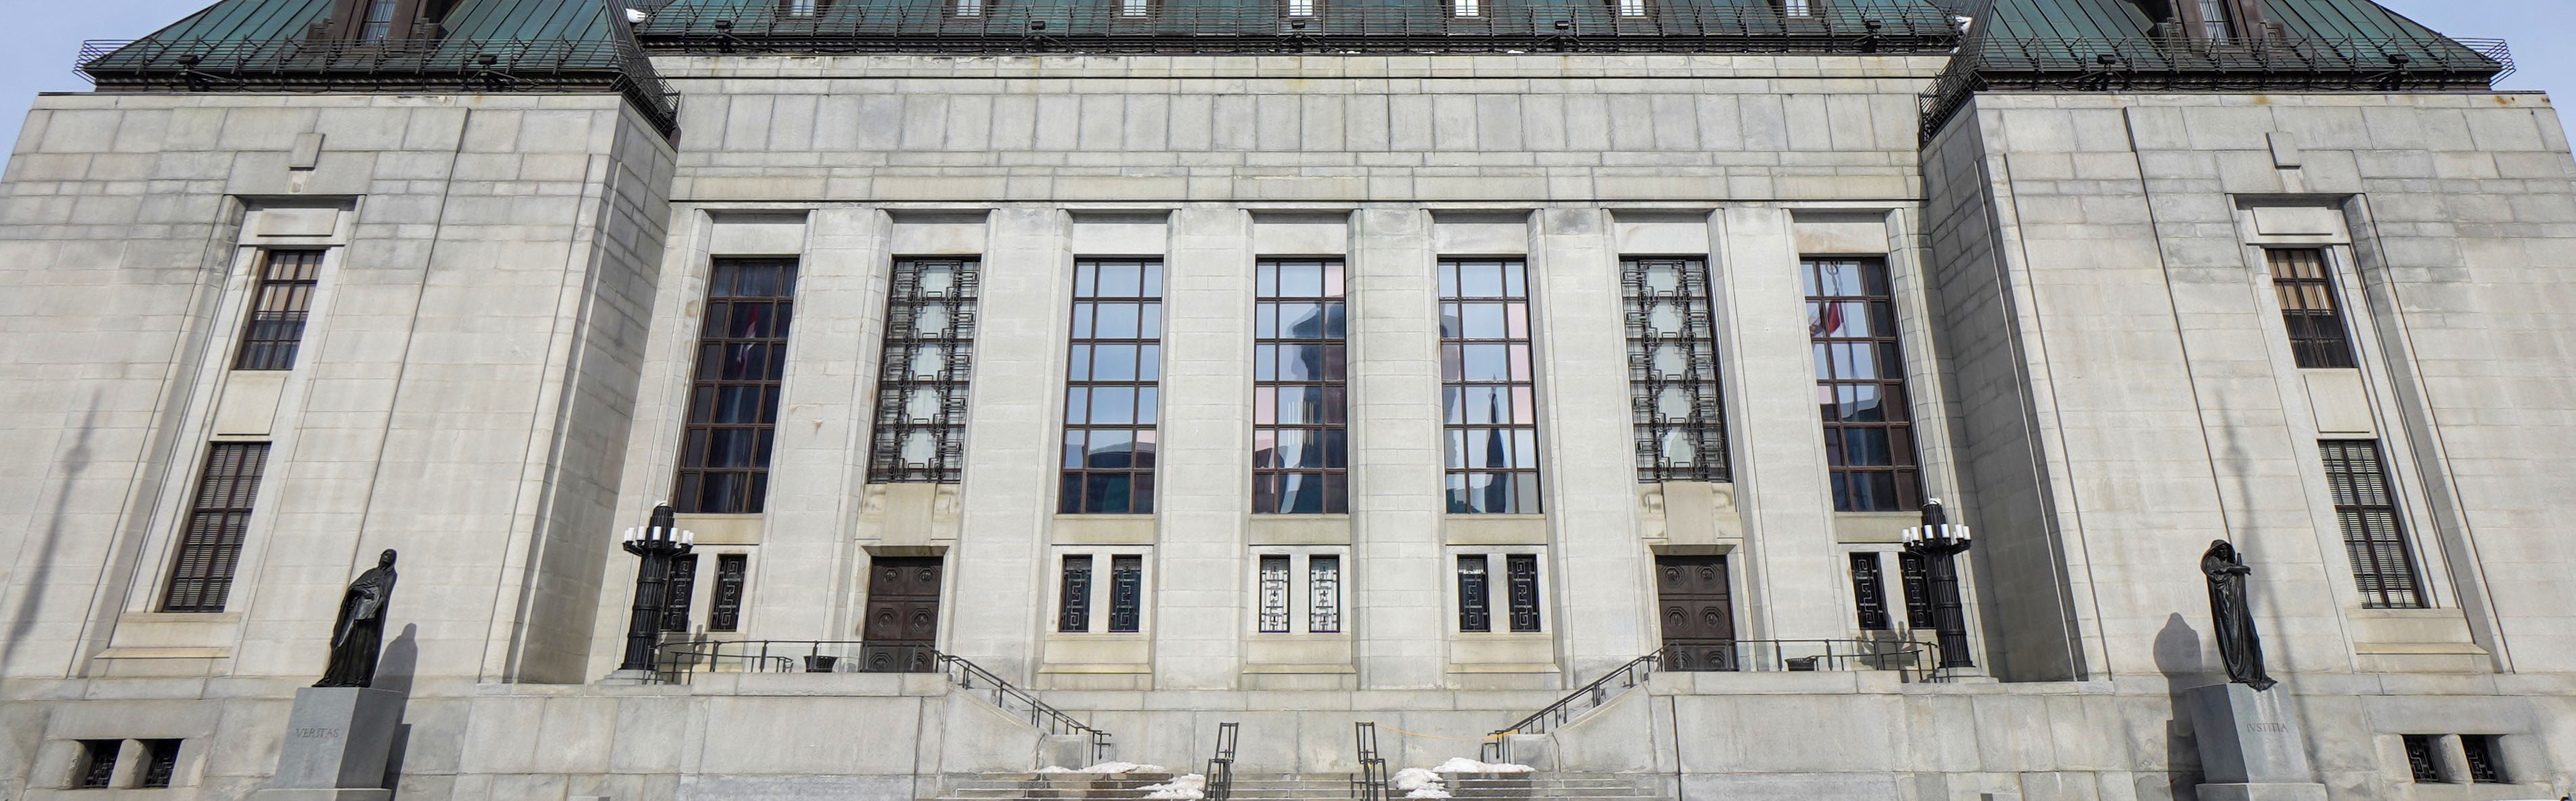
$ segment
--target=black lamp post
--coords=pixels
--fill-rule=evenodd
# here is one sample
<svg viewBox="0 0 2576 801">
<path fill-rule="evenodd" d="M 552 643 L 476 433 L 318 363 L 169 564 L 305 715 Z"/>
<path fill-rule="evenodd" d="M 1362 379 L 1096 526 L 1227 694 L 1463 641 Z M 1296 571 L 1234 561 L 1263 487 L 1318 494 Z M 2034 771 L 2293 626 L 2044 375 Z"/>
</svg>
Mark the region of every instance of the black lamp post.
<svg viewBox="0 0 2576 801">
<path fill-rule="evenodd" d="M 1940 654 L 1938 668 L 1974 666 L 1968 643 L 1955 557 L 1970 547 L 1969 526 L 1947 523 L 1941 501 L 1932 498 L 1922 505 L 1922 526 L 1902 530 L 1904 547 L 1924 560 L 1931 597 L 1931 611 Z"/>
<path fill-rule="evenodd" d="M 660 619 L 666 598 L 671 564 L 674 558 L 690 553 L 695 535 L 674 525 L 674 510 L 667 504 L 657 504 L 646 526 L 626 529 L 623 533 L 623 549 L 640 558 L 633 608 L 621 671 L 649 671 L 660 628 Z"/>
</svg>

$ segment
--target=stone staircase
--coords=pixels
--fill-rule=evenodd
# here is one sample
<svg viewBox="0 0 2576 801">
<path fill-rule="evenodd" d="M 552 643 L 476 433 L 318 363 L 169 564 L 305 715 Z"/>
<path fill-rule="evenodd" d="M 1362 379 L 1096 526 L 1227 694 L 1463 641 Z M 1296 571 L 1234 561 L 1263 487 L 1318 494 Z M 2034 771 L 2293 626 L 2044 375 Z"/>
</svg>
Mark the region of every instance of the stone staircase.
<svg viewBox="0 0 2576 801">
<path fill-rule="evenodd" d="M 1447 789 L 1456 801 L 1509 801 L 1517 799 L 1543 799 L 1567 801 L 1662 801 L 1659 777 L 1646 774 L 1541 773 L 1531 774 L 1453 774 L 1445 776 Z M 1171 774 L 1130 774 L 1108 775 L 1023 773 L 1019 774 L 989 774 L 964 780 L 932 801 L 1070 801 L 1088 799 L 1107 801 L 1141 801 L 1149 794 L 1141 788 L 1171 781 Z M 1351 774 L 1236 774 L 1231 795 L 1237 801 L 1356 801 Z M 1389 801 L 1401 801 L 1402 792 L 1390 792 Z"/>
</svg>

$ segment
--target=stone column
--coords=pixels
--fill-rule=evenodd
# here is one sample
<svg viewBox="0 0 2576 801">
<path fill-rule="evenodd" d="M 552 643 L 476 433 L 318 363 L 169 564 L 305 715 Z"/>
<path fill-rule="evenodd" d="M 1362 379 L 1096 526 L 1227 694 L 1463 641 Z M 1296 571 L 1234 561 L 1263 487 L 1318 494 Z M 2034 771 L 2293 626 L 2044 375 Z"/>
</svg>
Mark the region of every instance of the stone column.
<svg viewBox="0 0 2576 801">
<path fill-rule="evenodd" d="M 759 634 L 771 639 L 857 640 L 843 600 L 857 570 L 848 527 L 864 476 L 865 446 L 882 325 L 887 264 L 884 226 L 876 209 L 818 209 L 808 217 L 805 250 L 798 274 L 790 341 L 791 377 L 782 389 L 763 531 L 748 608 L 757 609 Z M 712 560 L 699 569 L 712 571 Z"/>
<path fill-rule="evenodd" d="M 1437 298 L 1427 214 L 1415 207 L 1371 205 L 1355 214 L 1348 278 L 1350 298 L 1353 569 L 1349 578 L 1349 609 L 1355 631 L 1361 689 L 1428 688 L 1442 686 L 1447 613 L 1442 607 L 1441 532 L 1442 516 Z"/>
<path fill-rule="evenodd" d="M 1834 639 L 1847 637 L 1849 627 L 1834 539 L 1832 509 L 1804 304 L 1790 214 L 1787 209 L 1743 206 L 1726 208 L 1717 213 L 1712 236 L 1721 262 L 1712 266 L 1721 362 L 1729 367 L 1725 386 L 1736 459 L 1737 506 L 1743 516 L 1746 546 L 1738 555 L 1744 580 L 1744 639 Z"/>
<path fill-rule="evenodd" d="M 1636 475 L 1625 339 L 1618 261 L 1607 212 L 1597 208 L 1543 209 L 1531 261 L 1539 342 L 1547 511 L 1551 532 L 1555 597 L 1549 600 L 1562 663 L 1576 678 L 1595 675 L 1648 651 L 1641 559 L 1645 558 L 1635 527 Z"/>
<path fill-rule="evenodd" d="M 981 299 L 974 387 L 965 450 L 968 477 L 961 488 L 963 517 L 943 613 L 945 651 L 966 657 L 1007 678 L 1024 683 L 1032 679 L 1032 655 L 1039 618 L 1047 607 L 1043 539 L 1052 508 L 1049 487 L 1057 475 L 1056 396 L 1061 393 L 1065 299 L 1069 291 L 1068 216 L 1054 208 L 1010 207 L 992 214 Z"/>
<path fill-rule="evenodd" d="M 1250 216 L 1231 206 L 1193 205 L 1175 213 L 1165 279 L 1161 429 L 1154 637 L 1155 687 L 1162 689 L 1229 689 L 1236 683 L 1243 625 L 1245 530 L 1249 507 L 1251 303 Z"/>
</svg>

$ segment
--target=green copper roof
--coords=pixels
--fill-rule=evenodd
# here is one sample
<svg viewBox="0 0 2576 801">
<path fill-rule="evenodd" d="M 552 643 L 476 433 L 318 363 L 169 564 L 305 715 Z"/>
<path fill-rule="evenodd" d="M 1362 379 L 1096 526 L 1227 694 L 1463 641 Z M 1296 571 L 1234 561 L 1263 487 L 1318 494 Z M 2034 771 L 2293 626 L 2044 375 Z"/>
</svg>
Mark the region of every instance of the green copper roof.
<svg viewBox="0 0 2576 801">
<path fill-rule="evenodd" d="M 2138 0 L 1979 0 L 1962 11 L 1978 19 L 1979 34 L 2009 39 L 2120 38 L 2150 35 L 2157 21 Z M 2377 38 L 2430 38 L 2442 35 L 2368 0 L 2264 0 L 2263 9 L 2268 20 L 2282 24 L 2287 35 L 2324 39 Z"/>
</svg>

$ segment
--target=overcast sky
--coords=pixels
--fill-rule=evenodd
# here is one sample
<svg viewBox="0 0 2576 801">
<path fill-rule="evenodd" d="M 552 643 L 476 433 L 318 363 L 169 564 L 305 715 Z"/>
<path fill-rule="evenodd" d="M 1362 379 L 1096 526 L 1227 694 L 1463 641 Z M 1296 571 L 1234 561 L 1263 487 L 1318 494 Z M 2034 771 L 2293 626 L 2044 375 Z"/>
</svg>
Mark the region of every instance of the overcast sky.
<svg viewBox="0 0 2576 801">
<path fill-rule="evenodd" d="M 208 4 L 212 0 L 0 0 L 0 8 L 15 8 L 8 21 L 20 30 L 12 39 L 22 44 L 0 49 L 0 143 L 14 143 L 33 94 L 45 91 L 81 91 L 88 86 L 72 69 L 81 41 L 95 39 L 132 39 L 148 33 Z M 2562 44 L 2576 40 L 2576 2 L 2556 0 L 2380 0 L 2385 5 L 2448 35 L 2475 38 L 2504 38 L 2512 44 L 2521 69 L 2501 86 L 2506 89 L 2546 91 L 2563 103 L 2576 96 L 2576 55 Z"/>
</svg>

